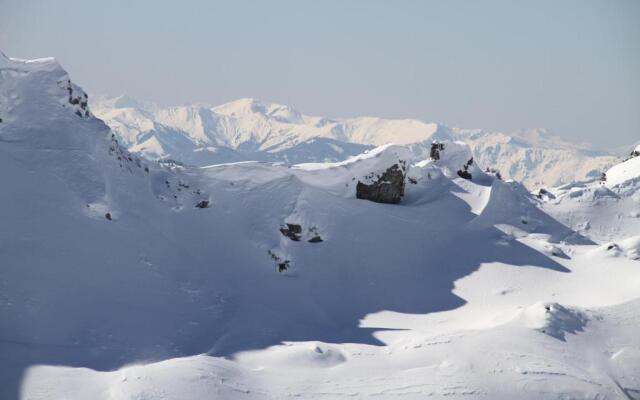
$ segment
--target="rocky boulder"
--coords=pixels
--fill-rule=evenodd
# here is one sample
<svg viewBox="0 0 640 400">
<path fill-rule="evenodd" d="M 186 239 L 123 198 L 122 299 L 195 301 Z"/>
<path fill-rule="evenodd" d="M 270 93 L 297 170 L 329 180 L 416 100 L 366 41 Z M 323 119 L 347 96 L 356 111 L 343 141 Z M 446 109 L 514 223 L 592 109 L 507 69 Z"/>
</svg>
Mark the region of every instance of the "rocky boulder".
<svg viewBox="0 0 640 400">
<path fill-rule="evenodd" d="M 401 198 L 404 194 L 405 184 L 405 169 L 398 164 L 394 164 L 385 171 L 374 181 L 370 184 L 366 184 L 358 181 L 356 188 L 356 197 L 359 199 L 364 199 L 380 203 L 396 204 L 400 202 Z"/>
</svg>

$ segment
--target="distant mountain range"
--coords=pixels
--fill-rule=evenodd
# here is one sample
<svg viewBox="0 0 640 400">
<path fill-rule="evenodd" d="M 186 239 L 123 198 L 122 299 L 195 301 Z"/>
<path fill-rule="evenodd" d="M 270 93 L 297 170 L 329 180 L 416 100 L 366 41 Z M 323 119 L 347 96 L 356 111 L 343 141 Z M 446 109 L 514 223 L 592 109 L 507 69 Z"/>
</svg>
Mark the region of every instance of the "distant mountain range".
<svg viewBox="0 0 640 400">
<path fill-rule="evenodd" d="M 464 129 L 412 119 L 393 120 L 369 117 L 339 119 L 308 116 L 286 105 L 270 104 L 247 98 L 217 106 L 207 105 L 186 105 L 171 107 L 162 107 L 138 101 L 127 96 L 112 97 L 92 96 L 90 106 L 93 113 L 109 125 L 129 151 L 154 159 L 169 159 L 196 166 L 251 160 L 289 163 L 341 161 L 379 145 L 393 143 L 408 146 L 417 158 L 426 157 L 432 141 L 459 140 L 466 142 L 472 147 L 475 159 L 482 167 L 499 170 L 503 177 L 520 181 L 532 189 L 542 186 L 555 186 L 572 181 L 598 177 L 602 171 L 619 161 L 619 157 L 610 151 L 567 142 L 543 129 L 522 130 L 510 133 L 491 132 L 479 129 Z"/>
</svg>

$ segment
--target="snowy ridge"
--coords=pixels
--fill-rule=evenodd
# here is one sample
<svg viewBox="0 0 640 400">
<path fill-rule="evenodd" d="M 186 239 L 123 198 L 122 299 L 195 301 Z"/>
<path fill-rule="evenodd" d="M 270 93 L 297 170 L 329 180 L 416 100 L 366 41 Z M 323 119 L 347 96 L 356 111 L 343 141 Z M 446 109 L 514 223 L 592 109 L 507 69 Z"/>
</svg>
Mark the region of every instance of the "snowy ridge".
<svg viewBox="0 0 640 400">
<path fill-rule="evenodd" d="M 545 210 L 567 226 L 602 243 L 612 242 L 616 239 L 637 235 L 640 230 L 640 156 L 632 157 L 612 167 L 603 175 L 604 179 L 571 183 L 550 190 L 552 197 L 545 197 L 542 205 Z M 612 245 L 608 243 L 606 247 Z"/>
<path fill-rule="evenodd" d="M 427 158 L 432 140 L 461 140 L 471 145 L 476 161 L 484 168 L 495 168 L 506 178 L 518 180 L 533 189 L 543 186 L 550 187 L 590 177 L 595 177 L 617 162 L 617 157 L 610 153 L 563 141 L 543 129 L 524 130 L 508 134 L 474 129 L 450 128 L 444 125 L 413 120 L 388 120 L 370 117 L 343 119 L 333 119 L 307 116 L 288 106 L 276 104 L 265 104 L 253 99 L 242 99 L 219 106 L 195 105 L 162 108 L 151 104 L 142 104 L 126 96 L 114 97 L 100 97 L 92 101 L 92 109 L 119 135 L 130 150 L 154 159 L 173 158 L 195 166 L 246 160 L 269 161 L 281 161 L 291 164 L 307 162 L 340 161 L 376 146 L 392 143 L 410 146 L 416 158 Z"/>
<path fill-rule="evenodd" d="M 617 156 L 604 150 L 598 151 L 586 146 L 570 143 L 552 135 L 546 129 L 535 129 L 518 131 L 507 134 L 487 131 L 462 129 L 458 131 L 459 139 L 469 144 L 474 150 L 474 155 L 480 165 L 497 169 L 505 177 L 521 182 L 531 189 L 537 189 L 541 187 L 553 187 L 565 183 L 599 177 L 601 173 L 620 160 Z"/>
<path fill-rule="evenodd" d="M 640 394 L 639 297 L 638 239 L 613 225 L 601 227 L 616 243 L 600 242 L 592 230 L 577 232 L 551 208 L 561 205 L 593 217 L 602 197 L 632 199 L 615 205 L 631 212 L 638 191 L 625 183 L 609 187 L 596 181 L 574 184 L 590 194 L 578 205 L 566 200 L 573 189 L 565 186 L 556 193 L 557 204 L 537 198 L 518 183 L 505 181 L 478 166 L 468 145 L 425 129 L 424 157 L 417 157 L 411 144 L 382 145 L 339 162 L 291 165 L 267 162 L 233 162 L 201 168 L 169 162 L 158 163 L 129 152 L 129 144 L 90 114 L 77 115 L 71 102 L 66 73 L 51 60 L 46 68 L 25 68 L 3 60 L 0 96 L 7 99 L 0 124 L 0 175 L 13 189 L 0 192 L 0 217 L 7 229 L 0 230 L 0 399 L 199 399 L 209 397 L 240 399 L 403 397 L 407 399 L 484 397 L 493 399 L 632 398 Z M 208 124 L 222 126 L 242 113 L 268 115 L 291 122 L 307 118 L 287 108 L 264 106 L 245 101 L 216 111 L 217 121 L 181 110 L 208 146 L 281 146 L 296 146 L 254 128 L 209 138 Z M 358 185 L 404 185 L 400 204 L 385 204 L 358 198 Z M 140 126 L 157 121 L 136 110 Z M 381 179 L 395 165 L 394 182 Z M 349 137 L 368 137 L 354 130 Z"/>
<path fill-rule="evenodd" d="M 633 182 L 628 182 L 638 180 L 640 177 L 640 155 L 636 155 L 623 162 L 616 165 L 606 171 L 606 186 L 611 188 L 625 184 L 633 184 Z M 637 147 L 634 151 L 640 151 Z"/>
</svg>

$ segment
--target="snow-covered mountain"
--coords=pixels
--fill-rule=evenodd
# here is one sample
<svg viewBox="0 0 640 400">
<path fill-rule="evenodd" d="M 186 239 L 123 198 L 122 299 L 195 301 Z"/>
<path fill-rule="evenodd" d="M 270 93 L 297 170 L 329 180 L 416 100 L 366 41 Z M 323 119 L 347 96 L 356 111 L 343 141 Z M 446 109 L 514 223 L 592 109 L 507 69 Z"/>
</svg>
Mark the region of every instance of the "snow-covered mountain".
<svg viewBox="0 0 640 400">
<path fill-rule="evenodd" d="M 578 232 L 548 215 L 545 203 L 516 182 L 506 182 L 478 167 L 467 144 L 442 138 L 419 158 L 411 138 L 401 145 L 383 145 L 339 162 L 290 165 L 264 162 L 239 162 L 202 168 L 155 162 L 126 150 L 121 139 L 87 109 L 85 95 L 53 59 L 22 61 L 0 56 L 0 173 L 7 190 L 0 193 L 0 398 L 43 399 L 250 399 L 313 398 L 482 398 L 501 399 L 632 398 L 640 396 L 640 347 L 636 338 L 640 323 L 640 269 L 637 259 L 640 239 L 611 226 L 612 244 Z M 203 127 L 202 141 L 236 151 L 261 151 L 292 148 L 265 130 L 242 129 L 211 138 Z M 634 196 L 640 171 L 633 158 L 607 172 L 609 190 Z M 185 120 L 230 126 L 236 104 L 192 119 L 185 108 Z M 141 126 L 151 123 L 166 110 L 138 120 Z M 583 212 L 593 216 L 600 211 L 585 200 Z M 348 132 L 349 144 L 369 132 Z M 615 204 L 630 213 L 638 202 Z M 436 124 L 430 138 L 444 131 Z M 144 112 L 127 107 L 123 113 Z M 343 142 L 342 136 L 324 138 Z"/>
<path fill-rule="evenodd" d="M 557 186 L 561 184 L 598 177 L 610 167 L 620 161 L 620 157 L 614 152 L 610 152 L 605 149 L 595 150 L 591 146 L 572 143 L 563 140 L 544 129 L 534 129 L 518 131 L 508 134 L 478 130 L 456 129 L 457 139 L 462 140 L 469 144 L 474 150 L 474 156 L 481 165 L 496 168 L 504 176 L 521 182 L 533 189 Z"/>
<path fill-rule="evenodd" d="M 275 104 L 265 104 L 253 99 L 244 99 L 219 106 L 191 105 L 164 108 L 149 104 L 143 104 L 126 96 L 112 98 L 101 96 L 91 102 L 93 111 L 113 129 L 130 151 L 155 159 L 167 158 L 198 166 L 228 162 L 254 160 L 265 161 L 280 161 L 292 164 L 304 162 L 340 161 L 379 145 L 393 143 L 411 146 L 417 158 L 425 158 L 432 140 L 462 140 L 471 144 L 476 161 L 485 168 L 497 169 L 506 178 L 518 180 L 533 189 L 542 186 L 550 187 L 569 182 L 598 176 L 617 161 L 618 157 L 606 151 L 596 151 L 586 146 L 566 142 L 542 129 L 504 133 L 455 128 L 435 123 L 428 123 L 417 120 L 389 120 L 374 118 L 333 119 L 307 116 L 287 106 Z"/>
</svg>

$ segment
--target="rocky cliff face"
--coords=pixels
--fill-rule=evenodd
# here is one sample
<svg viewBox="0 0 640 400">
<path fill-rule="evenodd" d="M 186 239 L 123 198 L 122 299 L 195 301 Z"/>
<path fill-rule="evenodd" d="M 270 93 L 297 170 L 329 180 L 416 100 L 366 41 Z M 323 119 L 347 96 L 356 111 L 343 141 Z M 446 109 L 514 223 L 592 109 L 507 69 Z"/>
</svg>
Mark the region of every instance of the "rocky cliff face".
<svg viewBox="0 0 640 400">
<path fill-rule="evenodd" d="M 384 203 L 395 204 L 399 203 L 404 194 L 405 184 L 405 167 L 394 164 L 381 174 L 377 180 L 370 184 L 365 184 L 359 181 L 356 187 L 356 197 L 360 199 L 364 199 L 380 203 Z"/>
</svg>

